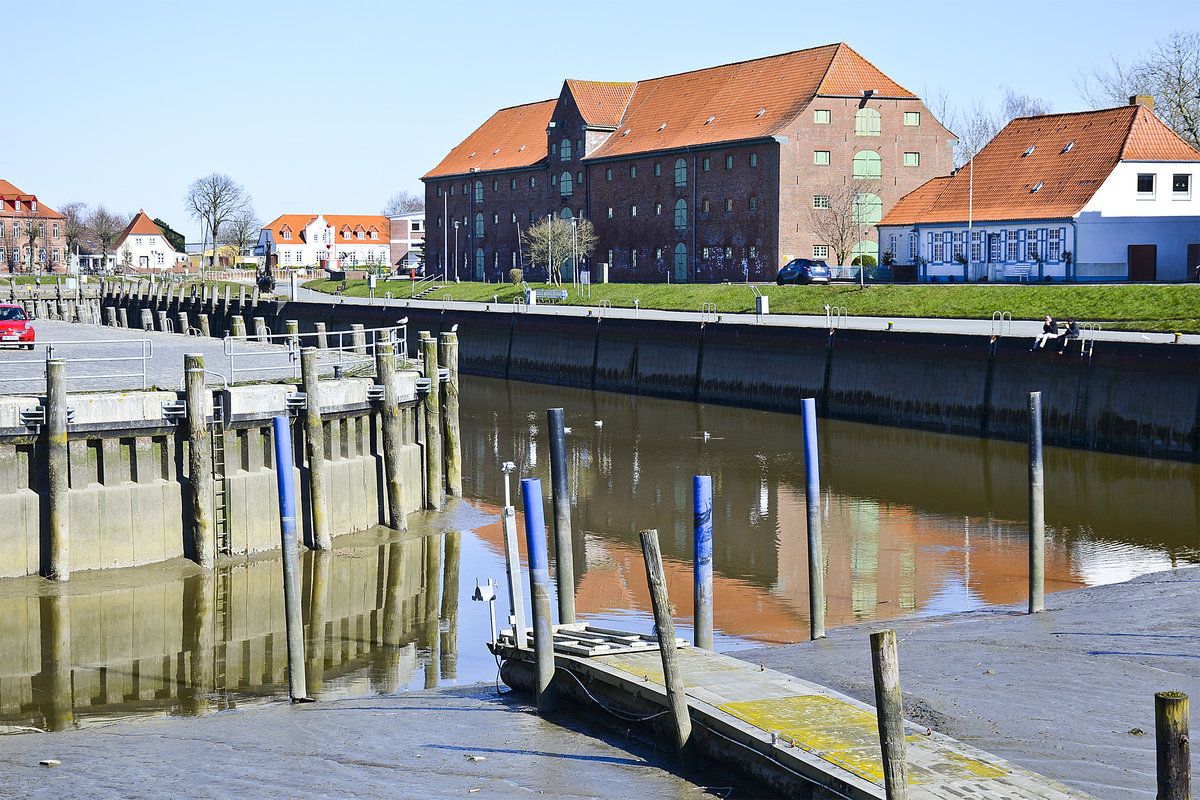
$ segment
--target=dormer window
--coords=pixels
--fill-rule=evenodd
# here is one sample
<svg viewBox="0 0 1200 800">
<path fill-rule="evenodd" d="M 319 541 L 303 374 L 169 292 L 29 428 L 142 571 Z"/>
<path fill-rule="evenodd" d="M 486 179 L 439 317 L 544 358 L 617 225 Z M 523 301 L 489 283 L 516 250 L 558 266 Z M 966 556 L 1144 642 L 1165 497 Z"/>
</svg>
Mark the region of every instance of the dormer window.
<svg viewBox="0 0 1200 800">
<path fill-rule="evenodd" d="M 282 231 L 282 238 L 285 240 L 291 240 L 292 236 L 291 235 L 291 229 L 286 229 Z"/>
<path fill-rule="evenodd" d="M 1036 193 L 1043 187 L 1044 183 L 1039 181 L 1031 189 L 1031 193 Z"/>
<path fill-rule="evenodd" d="M 31 204 L 31 211 L 35 213 L 37 212 L 37 201 L 32 199 Z"/>
</svg>

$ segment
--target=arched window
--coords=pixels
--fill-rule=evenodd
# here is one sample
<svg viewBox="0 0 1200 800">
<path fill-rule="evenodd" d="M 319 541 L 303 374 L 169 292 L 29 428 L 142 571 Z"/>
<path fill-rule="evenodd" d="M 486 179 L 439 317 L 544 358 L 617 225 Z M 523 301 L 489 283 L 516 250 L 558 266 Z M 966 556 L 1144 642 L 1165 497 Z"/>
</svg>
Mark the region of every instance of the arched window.
<svg viewBox="0 0 1200 800">
<path fill-rule="evenodd" d="M 864 150 L 855 154 L 853 161 L 853 178 L 858 179 L 880 179 L 882 175 L 882 164 L 880 155 L 876 152 L 871 150 Z"/>
<path fill-rule="evenodd" d="M 675 205 L 675 211 L 674 222 L 675 230 L 682 231 L 686 229 L 688 223 L 687 208 L 687 204 L 685 199 L 680 198 Z"/>
<path fill-rule="evenodd" d="M 573 179 L 571 174 L 568 170 L 561 174 L 559 181 L 560 196 L 564 198 L 568 198 L 572 196 L 573 190 Z"/>
<path fill-rule="evenodd" d="M 482 181 L 477 180 L 474 186 L 475 202 L 482 202 L 483 198 L 483 185 Z"/>
<path fill-rule="evenodd" d="M 854 222 L 864 225 L 875 225 L 882 219 L 882 201 L 879 196 L 871 193 L 861 193 L 856 195 L 857 208 Z"/>
<path fill-rule="evenodd" d="M 571 160 L 572 154 L 572 147 L 571 140 L 566 138 L 561 142 L 560 153 L 560 159 L 563 161 L 567 161 Z"/>
<path fill-rule="evenodd" d="M 880 115 L 878 111 L 872 108 L 861 108 L 856 112 L 855 119 L 855 132 L 857 136 L 880 136 Z"/>
<path fill-rule="evenodd" d="M 686 162 L 682 157 L 676 160 L 674 168 L 674 181 L 676 187 L 686 187 L 687 183 L 687 166 Z"/>
<path fill-rule="evenodd" d="M 477 248 L 475 256 L 475 276 L 476 280 L 483 280 L 484 276 L 485 257 L 483 248 Z"/>
<path fill-rule="evenodd" d="M 687 282 L 687 249 L 685 244 L 680 243 L 676 245 L 674 252 L 674 278 L 677 283 Z"/>
<path fill-rule="evenodd" d="M 560 218 L 566 220 L 570 220 L 573 216 L 571 208 L 563 208 L 560 214 Z"/>
<path fill-rule="evenodd" d="M 480 237 L 484 236 L 484 218 L 482 213 L 477 213 L 475 217 L 475 236 Z"/>
</svg>

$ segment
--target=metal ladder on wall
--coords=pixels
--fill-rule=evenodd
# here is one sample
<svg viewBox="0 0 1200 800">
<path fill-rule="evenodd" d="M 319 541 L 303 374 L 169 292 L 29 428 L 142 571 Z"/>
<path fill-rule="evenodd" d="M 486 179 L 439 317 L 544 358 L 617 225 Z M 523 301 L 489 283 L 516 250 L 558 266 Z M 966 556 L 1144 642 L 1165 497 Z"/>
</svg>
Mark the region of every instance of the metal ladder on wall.
<svg viewBox="0 0 1200 800">
<path fill-rule="evenodd" d="M 225 435 L 225 410 L 223 406 L 223 396 L 218 392 L 214 397 L 214 413 L 209 433 L 212 443 L 212 464 L 214 495 L 214 533 L 217 555 L 231 555 L 231 540 L 229 520 L 228 493 L 228 482 L 226 474 Z"/>
</svg>

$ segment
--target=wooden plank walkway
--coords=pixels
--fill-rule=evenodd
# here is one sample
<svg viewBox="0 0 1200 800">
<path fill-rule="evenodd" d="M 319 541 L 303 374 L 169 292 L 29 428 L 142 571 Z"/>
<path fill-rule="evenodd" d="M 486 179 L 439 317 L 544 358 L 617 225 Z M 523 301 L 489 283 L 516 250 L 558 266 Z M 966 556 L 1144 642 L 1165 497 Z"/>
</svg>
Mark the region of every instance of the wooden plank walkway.
<svg viewBox="0 0 1200 800">
<path fill-rule="evenodd" d="M 717 736 L 707 746 L 722 740 L 732 761 L 757 752 L 760 777 L 775 765 L 794 782 L 796 775 L 839 796 L 867 799 L 884 798 L 882 763 L 874 708 L 830 689 L 724 655 L 682 646 L 677 653 L 693 722 Z M 909 721 L 906 735 L 910 793 L 912 800 L 1079 800 L 1090 796 Z M 556 666 L 573 674 L 583 687 L 599 682 L 610 688 L 609 696 L 646 699 L 668 710 L 660 653 L 648 644 L 649 637 L 572 625 L 556 627 Z M 497 651 L 506 658 L 532 662 L 532 649 L 517 650 L 503 633 Z M 614 649 L 601 646 L 592 656 L 580 652 L 579 642 L 609 637 Z"/>
</svg>

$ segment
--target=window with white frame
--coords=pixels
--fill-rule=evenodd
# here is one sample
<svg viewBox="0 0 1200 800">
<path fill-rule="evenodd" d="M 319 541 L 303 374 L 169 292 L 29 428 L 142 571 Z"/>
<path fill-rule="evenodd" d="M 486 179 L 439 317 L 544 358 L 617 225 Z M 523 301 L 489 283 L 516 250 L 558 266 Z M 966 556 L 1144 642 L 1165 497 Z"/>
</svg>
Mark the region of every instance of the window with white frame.
<svg viewBox="0 0 1200 800">
<path fill-rule="evenodd" d="M 1015 231 L 1007 231 L 1005 237 L 1006 262 L 1014 263 L 1019 260 L 1019 244 L 1018 233 Z"/>
<path fill-rule="evenodd" d="M 748 254 L 748 258 L 752 260 L 757 258 L 757 247 L 754 245 L 749 245 L 747 253 Z"/>
<path fill-rule="evenodd" d="M 662 216 L 662 203 L 655 203 L 655 216 Z"/>
<path fill-rule="evenodd" d="M 909 111 L 904 113 L 903 124 L 906 126 L 920 126 L 920 119 L 921 115 L 919 111 Z"/>
<path fill-rule="evenodd" d="M 826 150 L 816 150 L 814 153 L 814 165 L 830 165 L 830 151 Z"/>
<path fill-rule="evenodd" d="M 55 222 L 52 227 L 53 231 L 53 237 L 58 239 L 59 235 L 59 223 Z"/>
<path fill-rule="evenodd" d="M 724 249 L 724 256 L 726 260 L 731 260 L 733 253 L 732 247 L 726 246 Z"/>
<path fill-rule="evenodd" d="M 824 259 L 829 257 L 829 245 L 813 245 L 813 258 Z"/>
<path fill-rule="evenodd" d="M 637 218 L 637 205 L 630 205 L 630 218 Z"/>
<path fill-rule="evenodd" d="M 831 111 L 828 109 L 816 109 L 814 112 L 814 124 L 830 124 L 831 120 Z"/>
<path fill-rule="evenodd" d="M 945 251 L 942 233 L 932 233 L 932 261 L 936 263 L 941 263 L 945 261 Z"/>
<path fill-rule="evenodd" d="M 1026 231 L 1026 261 L 1036 261 L 1039 253 L 1038 248 L 1038 238 L 1036 230 L 1031 229 Z"/>
<path fill-rule="evenodd" d="M 831 207 L 830 197 L 826 195 L 814 195 L 812 205 L 813 209 L 830 209 Z"/>
<path fill-rule="evenodd" d="M 514 177 L 510 179 L 510 190 L 515 190 L 516 188 L 516 178 Z"/>
<path fill-rule="evenodd" d="M 903 165 L 906 167 L 918 167 L 920 164 L 920 156 L 919 152 L 905 152 L 903 158 Z"/>
<path fill-rule="evenodd" d="M 499 224 L 499 214 L 497 213 L 493 213 L 493 224 Z M 377 238 L 377 236 L 373 235 L 373 238 Z"/>
<path fill-rule="evenodd" d="M 732 212 L 733 208 L 733 203 L 732 198 L 725 198 L 725 210 L 728 214 L 728 212 Z"/>
<path fill-rule="evenodd" d="M 971 257 L 972 262 L 980 262 L 982 259 L 982 234 L 978 231 L 971 231 Z"/>
<path fill-rule="evenodd" d="M 135 237 L 135 244 L 136 246 L 140 246 L 143 244 L 142 237 Z"/>
<path fill-rule="evenodd" d="M 954 260 L 956 261 L 960 258 L 965 258 L 964 245 L 964 236 L 963 232 L 953 232 L 953 251 L 952 255 Z"/>
<path fill-rule="evenodd" d="M 161 266 L 165 264 L 165 258 L 163 252 L 157 252 L 157 264 Z"/>
<path fill-rule="evenodd" d="M 1173 199 L 1186 199 L 1190 198 L 1191 188 L 1191 174 L 1174 174 L 1172 180 L 1172 193 Z"/>
<path fill-rule="evenodd" d="M 758 166 L 758 153 L 751 153 L 749 157 L 749 166 L 753 168 Z"/>
<path fill-rule="evenodd" d="M 855 119 L 855 132 L 856 136 L 880 136 L 880 114 L 876 109 L 870 108 L 861 108 L 856 112 Z"/>
<path fill-rule="evenodd" d="M 1139 173 L 1137 176 L 1137 194 L 1139 199 L 1153 198 L 1155 191 L 1155 175 L 1152 173 Z"/>
<path fill-rule="evenodd" d="M 1046 260 L 1058 262 L 1061 259 L 1062 247 L 1061 229 L 1056 228 L 1052 228 L 1048 231 L 1046 251 Z"/>
</svg>

